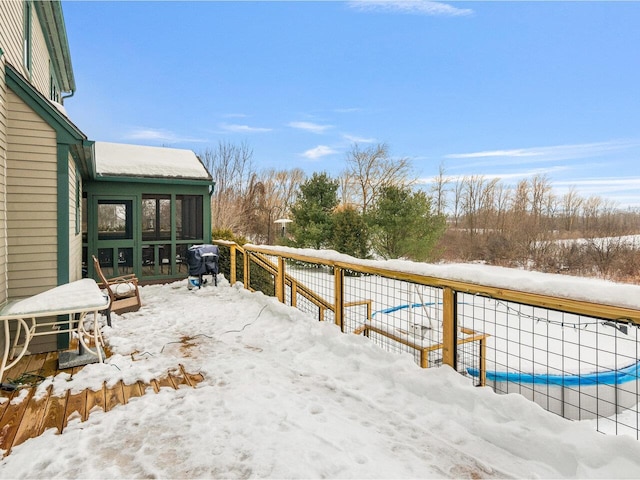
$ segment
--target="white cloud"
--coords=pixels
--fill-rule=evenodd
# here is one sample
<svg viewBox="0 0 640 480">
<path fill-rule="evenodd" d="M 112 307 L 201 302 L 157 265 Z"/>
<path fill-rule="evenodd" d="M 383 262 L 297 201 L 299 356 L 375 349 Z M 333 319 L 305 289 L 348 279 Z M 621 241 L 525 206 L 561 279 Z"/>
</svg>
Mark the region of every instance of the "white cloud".
<svg viewBox="0 0 640 480">
<path fill-rule="evenodd" d="M 334 127 L 331 125 L 323 125 L 310 122 L 290 122 L 287 126 L 294 128 L 312 132 L 318 134 L 323 133 L 327 130 Z"/>
<path fill-rule="evenodd" d="M 537 175 L 542 175 L 566 171 L 575 168 L 570 166 L 557 166 L 553 167 L 537 168 L 516 172 L 504 173 L 495 173 L 477 174 L 473 173 L 453 175 L 445 175 L 445 179 L 447 182 L 454 183 L 461 180 L 465 177 L 469 177 L 473 176 L 482 177 L 487 181 L 498 180 L 506 184 L 509 184 L 527 178 L 531 178 Z M 434 177 L 418 179 L 418 184 L 425 185 L 434 183 L 434 179 L 436 175 Z"/>
<path fill-rule="evenodd" d="M 504 150 L 486 151 L 469 153 L 459 154 L 451 154 L 444 156 L 447 158 L 474 158 L 497 157 L 525 157 L 538 156 L 542 154 L 531 150 L 521 149 L 514 149 L 512 150 Z"/>
<path fill-rule="evenodd" d="M 362 112 L 363 110 L 362 108 L 356 107 L 353 107 L 349 108 L 338 108 L 334 109 L 334 112 L 339 113 L 353 113 Z"/>
<path fill-rule="evenodd" d="M 208 140 L 189 137 L 182 137 L 168 130 L 148 128 L 136 128 L 122 137 L 128 140 L 147 141 L 170 144 L 196 142 L 205 142 Z"/>
<path fill-rule="evenodd" d="M 575 187 L 581 189 L 591 189 L 596 195 L 598 192 L 609 191 L 620 191 L 633 190 L 638 191 L 640 188 L 640 177 L 603 177 L 599 178 L 590 178 L 571 181 L 560 181 L 554 182 L 554 185 L 565 187 Z"/>
<path fill-rule="evenodd" d="M 222 115 L 222 117 L 227 118 L 247 118 L 248 116 L 248 115 L 241 113 L 230 113 Z"/>
<path fill-rule="evenodd" d="M 259 127 L 252 127 L 247 125 L 231 124 L 221 124 L 220 126 L 224 131 L 234 133 L 256 133 L 269 132 L 273 130 L 271 128 Z"/>
<path fill-rule="evenodd" d="M 343 137 L 350 142 L 355 143 L 362 143 L 367 144 L 376 143 L 377 139 L 373 138 L 360 137 L 347 134 L 343 134 Z"/>
<path fill-rule="evenodd" d="M 435 16 L 463 16 L 472 14 L 474 10 L 458 8 L 438 1 L 422 0 L 352 0 L 347 3 L 351 8 L 362 11 L 378 11 L 407 14 Z"/>
<path fill-rule="evenodd" d="M 491 161 L 474 163 L 473 166 L 497 166 L 497 159 L 502 159 L 509 160 L 504 162 L 509 164 L 520 163 L 528 163 L 533 160 L 540 162 L 545 162 L 576 159 L 589 158 L 611 153 L 617 151 L 634 148 L 640 146 L 640 141 L 614 141 L 580 144 L 575 144 L 503 150 L 495 150 L 465 153 L 460 153 L 445 155 L 445 158 L 458 159 L 491 159 Z"/>
<path fill-rule="evenodd" d="M 318 159 L 322 157 L 337 153 L 337 151 L 327 146 L 323 145 L 319 145 L 316 147 L 308 150 L 303 153 L 302 152 L 302 156 L 309 159 L 314 160 Z"/>
</svg>

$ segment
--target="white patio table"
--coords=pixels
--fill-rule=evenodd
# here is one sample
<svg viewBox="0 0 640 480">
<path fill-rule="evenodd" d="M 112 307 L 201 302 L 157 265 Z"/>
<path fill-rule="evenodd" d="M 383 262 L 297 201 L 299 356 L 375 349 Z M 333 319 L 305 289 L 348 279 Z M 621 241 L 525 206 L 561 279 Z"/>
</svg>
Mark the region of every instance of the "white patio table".
<svg viewBox="0 0 640 480">
<path fill-rule="evenodd" d="M 103 342 L 99 324 L 100 312 L 108 310 L 110 303 L 109 297 L 104 294 L 93 279 L 84 279 L 62 285 L 25 299 L 10 302 L 0 309 L 0 320 L 3 324 L 4 342 L 0 367 L 0 385 L 7 370 L 15 365 L 27 353 L 30 342 L 37 336 L 56 335 L 63 333 L 77 333 L 79 342 L 77 352 L 61 352 L 59 358 L 60 368 L 104 361 Z M 85 323 L 85 318 L 89 313 L 93 313 L 93 320 Z M 52 321 L 36 322 L 43 318 L 52 318 Z M 15 332 L 11 331 L 12 322 L 16 324 Z M 94 347 L 88 344 L 92 338 Z"/>
</svg>

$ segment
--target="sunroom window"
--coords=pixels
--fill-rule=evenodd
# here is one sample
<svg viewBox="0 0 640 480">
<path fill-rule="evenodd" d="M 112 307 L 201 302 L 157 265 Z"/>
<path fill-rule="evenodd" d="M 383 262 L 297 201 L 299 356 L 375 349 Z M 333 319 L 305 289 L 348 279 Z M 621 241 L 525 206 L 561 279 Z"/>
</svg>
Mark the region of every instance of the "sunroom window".
<svg viewBox="0 0 640 480">
<path fill-rule="evenodd" d="M 202 196 L 192 195 L 178 195 L 176 198 L 176 216 L 177 240 L 197 240 L 203 238 L 203 209 Z"/>
<path fill-rule="evenodd" d="M 171 239 L 171 198 L 167 195 L 143 195 L 142 200 L 142 237 L 144 241 L 163 240 Z"/>
</svg>

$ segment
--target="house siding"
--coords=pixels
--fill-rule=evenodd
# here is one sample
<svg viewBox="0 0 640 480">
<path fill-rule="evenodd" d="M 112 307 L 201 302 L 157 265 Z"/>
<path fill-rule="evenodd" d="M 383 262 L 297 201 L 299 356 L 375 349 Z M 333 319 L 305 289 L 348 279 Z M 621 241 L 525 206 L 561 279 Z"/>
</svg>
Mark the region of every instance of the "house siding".
<svg viewBox="0 0 640 480">
<path fill-rule="evenodd" d="M 82 279 L 82 239 L 81 228 L 76 228 L 76 213 L 80 214 L 79 219 L 81 219 L 82 195 L 82 181 L 78 173 L 72 158 L 70 156 L 69 161 L 69 247 L 69 282 Z M 77 201 L 79 197 L 80 202 Z"/>
<path fill-rule="evenodd" d="M 43 94 L 46 98 L 50 99 L 50 79 L 51 75 L 50 60 L 50 55 L 47 46 L 42 28 L 40 26 L 38 16 L 33 12 L 32 19 L 33 23 L 32 28 L 32 57 L 31 82 L 37 90 Z"/>
<path fill-rule="evenodd" d="M 42 27 L 35 9 L 32 4 L 31 25 L 32 64 L 30 73 L 25 67 L 23 46 L 24 36 L 24 1 L 0 1 L 0 46 L 6 57 L 5 61 L 9 63 L 21 73 L 41 93 L 47 98 L 50 98 L 50 55 L 48 51 Z"/>
<path fill-rule="evenodd" d="M 23 65 L 23 25 L 24 7 L 22 2 L 14 1 L 0 1 L 0 47 L 4 52 L 7 62 L 12 64 L 21 71 L 24 75 L 28 75 Z"/>
<path fill-rule="evenodd" d="M 8 296 L 14 298 L 34 295 L 57 285 L 57 155 L 56 132 L 14 93 L 8 89 L 7 170 L 7 232 L 8 254 Z"/>
<path fill-rule="evenodd" d="M 6 180 L 7 148 L 6 134 L 7 128 L 7 90 L 5 78 L 5 70 L 4 55 L 0 55 L 0 305 L 4 303 L 8 297 L 7 267 L 6 228 Z"/>
</svg>

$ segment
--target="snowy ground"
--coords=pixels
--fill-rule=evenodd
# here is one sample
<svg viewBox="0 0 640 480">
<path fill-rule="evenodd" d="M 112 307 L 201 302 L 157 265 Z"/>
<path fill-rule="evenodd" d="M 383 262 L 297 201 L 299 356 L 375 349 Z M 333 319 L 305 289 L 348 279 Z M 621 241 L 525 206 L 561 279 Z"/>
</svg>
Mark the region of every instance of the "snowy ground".
<svg viewBox="0 0 640 480">
<path fill-rule="evenodd" d="M 143 308 L 138 312 L 114 317 L 113 328 L 105 327 L 104 334 L 114 353 L 106 364 L 89 365 L 72 378 L 61 375 L 40 385 L 41 393 L 53 382 L 55 390 L 97 388 L 104 382 L 149 380 L 182 363 L 188 371 L 204 373 L 205 380 L 195 388 L 167 389 L 135 399 L 106 413 L 94 411 L 86 422 L 72 420 L 61 436 L 49 431 L 14 448 L 0 463 L 1 478 L 476 478 L 534 477 L 553 478 L 637 478 L 640 471 L 640 442 L 627 437 L 601 435 L 582 423 L 568 422 L 518 395 L 497 395 L 487 388 L 474 388 L 468 380 L 446 367 L 421 370 L 411 356 L 386 353 L 361 336 L 343 334 L 331 323 L 320 323 L 259 293 L 250 293 L 221 279 L 218 286 L 189 292 L 185 282 L 142 287 Z"/>
</svg>

